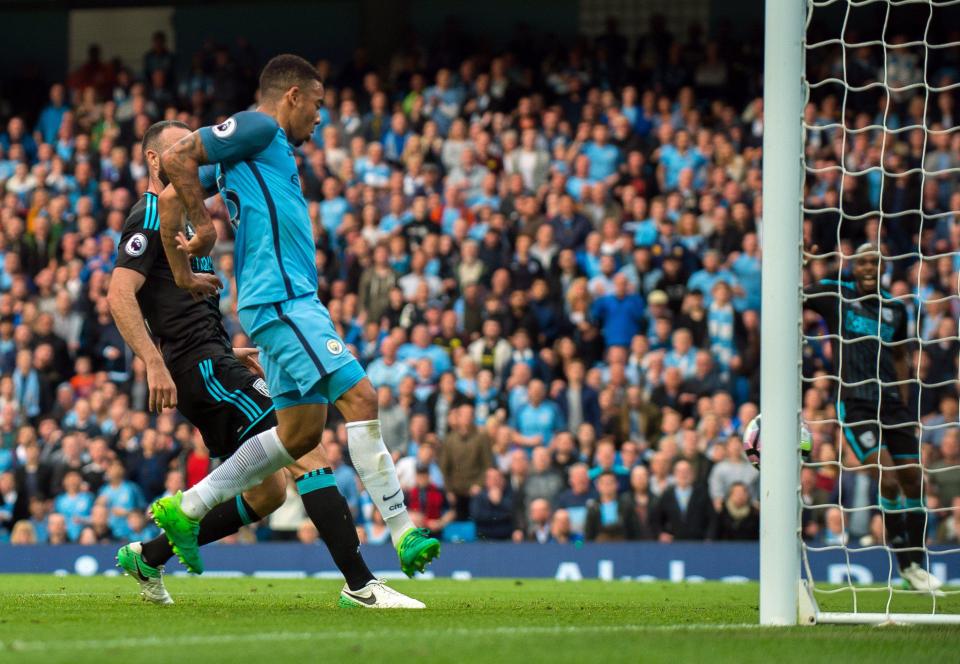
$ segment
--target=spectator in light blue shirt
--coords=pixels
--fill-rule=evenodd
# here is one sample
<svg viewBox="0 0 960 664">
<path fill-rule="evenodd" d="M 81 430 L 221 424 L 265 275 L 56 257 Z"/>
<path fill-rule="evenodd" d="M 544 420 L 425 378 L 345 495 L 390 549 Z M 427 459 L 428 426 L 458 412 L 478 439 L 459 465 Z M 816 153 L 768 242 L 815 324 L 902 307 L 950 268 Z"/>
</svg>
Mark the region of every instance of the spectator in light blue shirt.
<svg viewBox="0 0 960 664">
<path fill-rule="evenodd" d="M 693 338 L 691 332 L 685 328 L 680 328 L 675 330 L 672 336 L 672 340 L 671 349 L 665 354 L 663 362 L 665 368 L 671 367 L 675 367 L 679 369 L 684 379 L 689 378 L 694 375 L 695 371 L 696 355 L 697 350 L 693 344 Z"/>
<path fill-rule="evenodd" d="M 64 116 L 69 108 L 65 103 L 65 87 L 58 83 L 51 86 L 49 95 L 50 103 L 41 111 L 35 130 L 41 134 L 43 142 L 52 144 L 56 138 Z"/>
<path fill-rule="evenodd" d="M 528 402 L 521 407 L 516 417 L 518 442 L 525 447 L 534 447 L 544 445 L 548 445 L 555 434 L 564 428 L 565 425 L 562 414 L 555 402 L 546 400 L 546 387 L 542 381 L 534 380 L 529 383 Z"/>
<path fill-rule="evenodd" d="M 399 361 L 406 363 L 413 369 L 417 361 L 424 358 L 430 359 L 434 369 L 434 378 L 447 371 L 451 370 L 452 366 L 448 353 L 442 348 L 431 343 L 429 331 L 425 325 L 416 325 L 411 334 L 411 342 L 405 344 L 400 347 L 397 354 Z"/>
<path fill-rule="evenodd" d="M 734 299 L 734 307 L 740 312 L 747 310 L 759 310 L 761 303 L 761 262 L 758 247 L 757 234 L 748 232 L 742 239 L 742 251 L 731 267 L 731 271 L 739 283 L 742 294 Z"/>
<path fill-rule="evenodd" d="M 140 487 L 132 482 L 125 480 L 125 470 L 122 462 L 114 461 L 107 470 L 108 483 L 101 488 L 96 501 L 105 505 L 109 511 L 109 524 L 112 531 L 117 535 L 123 537 L 127 531 L 127 515 L 131 510 L 143 508 L 146 502 Z"/>
<path fill-rule="evenodd" d="M 658 174 L 662 190 L 670 190 L 676 188 L 679 180 L 680 172 L 686 168 L 691 169 L 695 175 L 695 181 L 699 184 L 700 176 L 700 170 L 708 162 L 697 148 L 691 145 L 689 133 L 684 130 L 678 130 L 675 136 L 674 145 L 664 145 L 660 150 Z"/>
<path fill-rule="evenodd" d="M 320 213 L 321 223 L 327 234 L 331 248 L 335 247 L 337 231 L 340 227 L 344 216 L 349 210 L 349 202 L 341 195 L 339 182 L 336 178 L 330 177 L 323 182 L 323 192 L 324 200 L 320 202 Z"/>
<path fill-rule="evenodd" d="M 713 293 L 713 286 L 719 281 L 724 281 L 733 289 L 737 288 L 738 282 L 735 276 L 728 271 L 720 268 L 720 258 L 718 252 L 714 250 L 710 250 L 705 253 L 703 260 L 703 268 L 692 275 L 688 281 L 687 286 L 688 291 L 699 290 L 704 294 L 704 304 L 708 307 L 712 303 Z"/>
<path fill-rule="evenodd" d="M 58 513 L 63 515 L 67 523 L 67 533 L 71 541 L 76 541 L 84 527 L 87 525 L 94 502 L 93 494 L 81 490 L 82 480 L 81 475 L 75 471 L 70 471 L 64 476 L 63 483 L 64 492 L 57 496 L 54 502 L 54 510 Z"/>
<path fill-rule="evenodd" d="M 397 358 L 397 345 L 395 340 L 388 336 L 381 342 L 381 356 L 370 363 L 367 367 L 367 375 L 375 387 L 385 386 L 390 387 L 394 395 L 397 396 L 399 385 L 403 378 L 414 373 L 408 365 Z"/>
<path fill-rule="evenodd" d="M 590 314 L 599 326 L 607 346 L 620 346 L 629 347 L 634 336 L 640 333 L 644 326 L 645 320 L 644 314 L 645 308 L 644 302 L 639 296 L 629 293 L 629 282 L 624 274 L 619 273 L 614 276 L 614 293 L 600 298 L 593 303 Z"/>
<path fill-rule="evenodd" d="M 582 154 L 587 156 L 590 161 L 589 178 L 595 181 L 606 180 L 617 174 L 620 158 L 620 152 L 618 148 L 609 142 L 609 131 L 606 125 L 598 124 L 593 129 L 592 136 L 593 140 L 582 148 Z"/>
</svg>

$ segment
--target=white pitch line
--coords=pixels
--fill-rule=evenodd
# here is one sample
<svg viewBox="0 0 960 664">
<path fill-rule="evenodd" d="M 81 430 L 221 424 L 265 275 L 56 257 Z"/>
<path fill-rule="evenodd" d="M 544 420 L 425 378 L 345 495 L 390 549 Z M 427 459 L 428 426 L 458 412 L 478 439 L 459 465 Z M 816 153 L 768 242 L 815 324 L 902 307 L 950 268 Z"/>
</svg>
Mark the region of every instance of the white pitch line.
<svg viewBox="0 0 960 664">
<path fill-rule="evenodd" d="M 312 639 L 361 639 L 369 637 L 370 631 L 332 631 L 241 633 L 237 634 L 187 635 L 169 637 L 147 636 L 142 637 L 93 640 L 26 641 L 16 640 L 0 643 L 0 651 L 17 652 L 32 652 L 58 650 L 97 650 L 115 648 L 139 648 L 153 646 L 182 646 L 271 641 L 300 641 Z M 377 637 L 436 636 L 520 636 L 631 632 L 635 633 L 699 631 L 721 631 L 759 629 L 757 624 L 732 624 L 622 625 L 536 626 L 436 629 L 376 630 Z"/>
</svg>

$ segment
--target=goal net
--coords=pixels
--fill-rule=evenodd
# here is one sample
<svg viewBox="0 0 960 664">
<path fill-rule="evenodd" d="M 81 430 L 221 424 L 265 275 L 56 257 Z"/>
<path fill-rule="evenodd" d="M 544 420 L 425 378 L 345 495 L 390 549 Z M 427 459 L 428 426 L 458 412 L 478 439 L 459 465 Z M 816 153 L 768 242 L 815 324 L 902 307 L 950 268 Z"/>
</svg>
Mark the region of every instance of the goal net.
<svg viewBox="0 0 960 664">
<path fill-rule="evenodd" d="M 799 619 L 806 623 L 960 622 L 958 565 L 960 558 L 960 393 L 958 387 L 960 272 L 960 114 L 955 103 L 960 91 L 959 0 L 807 0 L 802 56 L 801 277 L 800 384 L 797 407 L 813 434 L 813 453 L 800 466 L 798 533 L 802 580 L 798 591 Z M 764 219 L 767 234 L 775 233 L 776 219 Z"/>
</svg>

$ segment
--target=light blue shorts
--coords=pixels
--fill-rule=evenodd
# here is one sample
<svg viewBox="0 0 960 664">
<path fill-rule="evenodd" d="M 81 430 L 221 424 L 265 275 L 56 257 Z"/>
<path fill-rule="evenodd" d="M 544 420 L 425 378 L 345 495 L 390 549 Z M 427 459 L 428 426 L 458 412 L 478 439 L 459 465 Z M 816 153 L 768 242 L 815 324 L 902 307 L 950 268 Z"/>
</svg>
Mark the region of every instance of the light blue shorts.
<svg viewBox="0 0 960 664">
<path fill-rule="evenodd" d="M 239 319 L 252 341 L 260 350 L 260 359 L 274 404 L 278 410 L 296 405 L 333 403 L 365 377 L 365 372 L 338 335 L 326 308 L 314 294 L 279 303 L 249 307 L 239 310 Z"/>
</svg>

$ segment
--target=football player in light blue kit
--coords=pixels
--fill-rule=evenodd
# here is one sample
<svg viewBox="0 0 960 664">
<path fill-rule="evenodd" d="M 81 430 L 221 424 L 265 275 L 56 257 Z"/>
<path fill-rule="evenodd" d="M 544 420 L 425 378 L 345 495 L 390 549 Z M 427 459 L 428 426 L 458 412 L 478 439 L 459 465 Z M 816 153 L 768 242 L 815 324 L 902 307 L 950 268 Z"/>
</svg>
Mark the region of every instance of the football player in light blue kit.
<svg viewBox="0 0 960 664">
<path fill-rule="evenodd" d="M 395 467 L 381 437 L 376 393 L 365 372 L 338 335 L 326 309 L 316 296 L 318 281 L 312 225 L 299 180 L 293 149 L 312 135 L 323 99 L 323 87 L 316 69 L 297 55 L 280 55 L 268 62 L 260 77 L 260 105 L 256 111 L 238 113 L 220 125 L 201 128 L 164 152 L 161 162 L 172 185 L 159 198 L 162 240 L 177 284 L 200 297 L 216 287 L 194 278 L 187 258 L 208 255 L 216 242 L 216 232 L 203 201 L 208 194 L 200 179 L 200 165 L 216 163 L 216 183 L 236 227 L 235 257 L 239 320 L 257 347 L 277 412 L 278 426 L 247 440 L 237 452 L 188 492 L 154 502 L 152 513 L 189 569 L 202 569 L 196 538 L 198 521 L 212 508 L 254 485 L 319 445 L 329 404 L 335 404 L 346 420 L 350 457 L 369 494 L 388 525 L 404 571 L 410 577 L 437 556 L 441 545 L 424 530 L 415 527 L 407 514 Z M 184 211 L 196 232 L 189 241 L 181 232 Z"/>
</svg>

